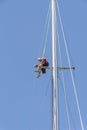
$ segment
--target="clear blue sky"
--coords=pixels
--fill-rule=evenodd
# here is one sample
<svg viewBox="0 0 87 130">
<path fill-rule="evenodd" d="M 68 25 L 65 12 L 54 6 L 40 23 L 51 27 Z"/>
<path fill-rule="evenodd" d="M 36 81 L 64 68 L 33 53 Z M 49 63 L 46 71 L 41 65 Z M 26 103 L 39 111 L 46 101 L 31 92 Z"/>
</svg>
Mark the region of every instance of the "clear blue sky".
<svg viewBox="0 0 87 130">
<path fill-rule="evenodd" d="M 41 46 L 41 41 L 43 33 L 44 28 L 44 24 L 46 17 L 49 4 L 49 0 L 39 0 L 35 1 L 29 0 L 0 0 L 0 130 L 50 130 L 52 126 L 51 101 L 51 73 L 48 71 L 46 75 L 44 75 L 39 79 L 36 78 L 36 74 L 34 73 L 34 69 L 33 65 L 37 62 L 37 57 L 40 56 L 42 50 L 40 49 L 42 45 Z M 81 111 L 85 130 L 87 129 L 87 83 L 87 58 L 86 60 L 87 54 L 87 0 L 71 0 L 73 1 L 68 0 L 64 1 L 65 0 L 59 0 L 61 15 L 64 27 L 68 42 L 72 59 L 72 64 L 75 64 L 76 68 L 75 72 L 75 76 L 77 89 L 79 101 Z M 67 124 L 65 116 L 64 99 L 62 89 L 60 91 L 60 110 L 61 115 L 60 120 L 60 130 L 67 130 Z M 72 117 L 71 122 L 74 120 L 74 122 L 72 126 L 72 130 L 76 127 L 76 128 L 80 130 L 80 127 L 78 118 L 78 114 L 76 114 L 76 108 L 74 109 L 75 104 L 72 93 L 70 103 L 72 108 L 71 113 L 74 117 Z M 51 48 L 51 43 L 48 43 L 49 45 L 47 52 L 47 56 L 51 63 L 51 56 L 50 52 Z M 72 112 L 75 111 L 75 113 Z"/>
</svg>

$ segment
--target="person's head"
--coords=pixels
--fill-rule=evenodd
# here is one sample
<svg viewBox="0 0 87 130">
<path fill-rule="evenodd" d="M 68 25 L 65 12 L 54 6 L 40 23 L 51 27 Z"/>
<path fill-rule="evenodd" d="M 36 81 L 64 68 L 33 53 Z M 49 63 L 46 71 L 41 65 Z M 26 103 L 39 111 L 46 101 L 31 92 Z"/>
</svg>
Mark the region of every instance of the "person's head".
<svg viewBox="0 0 87 130">
<path fill-rule="evenodd" d="M 41 60 L 43 63 L 46 58 L 45 57 L 41 57 Z"/>
</svg>

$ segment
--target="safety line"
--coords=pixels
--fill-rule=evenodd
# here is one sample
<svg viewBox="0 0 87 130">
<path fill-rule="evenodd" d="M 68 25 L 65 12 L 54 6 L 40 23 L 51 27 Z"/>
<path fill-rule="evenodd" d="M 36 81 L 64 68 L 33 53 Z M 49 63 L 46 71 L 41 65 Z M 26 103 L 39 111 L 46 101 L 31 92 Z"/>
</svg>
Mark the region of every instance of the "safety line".
<svg viewBox="0 0 87 130">
<path fill-rule="evenodd" d="M 77 107 L 79 115 L 81 127 L 82 130 L 84 130 L 84 128 L 81 114 L 80 109 L 78 98 L 77 94 L 76 87 L 73 75 L 71 68 L 70 71 L 73 87 L 75 96 L 77 105 Z M 61 19 L 59 5 L 57 1 L 57 3 L 58 13 L 61 26 L 61 28 L 63 36 L 65 47 L 68 61 L 69 66 L 71 66 L 70 58 L 69 55 L 68 51 L 67 44 L 64 32 L 62 21 Z"/>
</svg>

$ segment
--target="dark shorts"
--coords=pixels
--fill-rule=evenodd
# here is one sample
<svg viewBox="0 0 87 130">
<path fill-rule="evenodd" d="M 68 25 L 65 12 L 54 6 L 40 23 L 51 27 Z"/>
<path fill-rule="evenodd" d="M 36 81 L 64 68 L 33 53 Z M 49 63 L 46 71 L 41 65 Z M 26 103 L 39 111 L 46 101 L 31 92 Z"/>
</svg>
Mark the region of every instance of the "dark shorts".
<svg viewBox="0 0 87 130">
<path fill-rule="evenodd" d="M 42 73 L 46 73 L 46 69 L 44 68 L 40 69 L 42 70 Z M 41 65 L 46 66 L 47 66 L 48 68 L 49 64 L 50 63 L 46 63 Z"/>
</svg>

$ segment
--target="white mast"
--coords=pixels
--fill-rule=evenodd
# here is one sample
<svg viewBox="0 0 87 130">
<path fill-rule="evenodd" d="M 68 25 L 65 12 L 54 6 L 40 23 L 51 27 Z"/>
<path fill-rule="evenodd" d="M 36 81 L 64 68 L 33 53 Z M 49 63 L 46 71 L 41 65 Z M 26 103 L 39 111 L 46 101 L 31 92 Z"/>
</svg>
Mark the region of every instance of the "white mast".
<svg viewBox="0 0 87 130">
<path fill-rule="evenodd" d="M 57 107 L 58 103 L 58 99 L 57 92 L 58 94 L 57 89 L 58 85 L 57 84 L 57 52 L 56 47 L 57 49 L 56 44 L 56 0 L 52 0 L 52 64 L 53 70 L 52 74 L 53 78 L 52 76 L 53 80 L 53 89 L 52 87 L 53 94 L 53 98 L 52 96 L 53 100 L 53 124 L 52 122 L 53 126 L 53 130 L 58 130 L 58 105 Z"/>
</svg>

